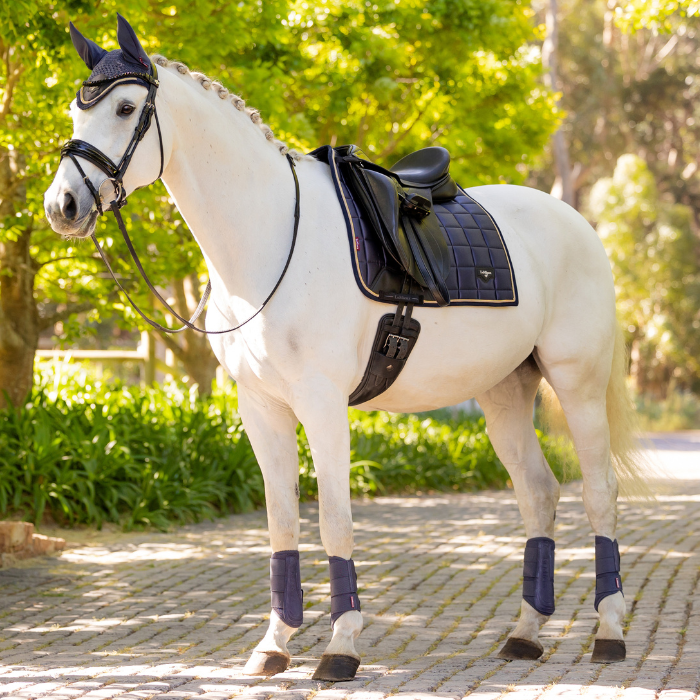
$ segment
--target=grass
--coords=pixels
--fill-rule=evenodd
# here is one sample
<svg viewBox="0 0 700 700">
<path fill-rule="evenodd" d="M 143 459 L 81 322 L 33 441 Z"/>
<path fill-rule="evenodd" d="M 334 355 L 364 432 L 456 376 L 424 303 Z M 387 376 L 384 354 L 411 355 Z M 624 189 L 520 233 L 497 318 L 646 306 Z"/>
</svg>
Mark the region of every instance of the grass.
<svg viewBox="0 0 700 700">
<path fill-rule="evenodd" d="M 263 480 L 238 414 L 235 385 L 204 399 L 174 383 L 156 387 L 129 386 L 113 381 L 101 381 L 75 366 L 66 371 L 65 365 L 61 372 L 45 371 L 39 374 L 30 402 L 19 411 L 7 410 L 0 416 L 0 516 L 26 518 L 38 524 L 47 517 L 62 525 L 117 523 L 127 530 L 147 526 L 166 530 L 171 523 L 195 522 L 227 513 L 245 511 L 264 504 Z M 444 411 L 415 415 L 361 412 L 350 408 L 351 448 L 350 484 L 353 496 L 466 491 L 507 486 L 509 478 L 489 442 L 483 418 Z M 304 429 L 299 425 L 300 497 L 309 500 L 317 497 L 317 479 Z M 543 449 L 557 477 L 562 479 L 573 451 L 566 443 L 538 432 Z"/>
</svg>

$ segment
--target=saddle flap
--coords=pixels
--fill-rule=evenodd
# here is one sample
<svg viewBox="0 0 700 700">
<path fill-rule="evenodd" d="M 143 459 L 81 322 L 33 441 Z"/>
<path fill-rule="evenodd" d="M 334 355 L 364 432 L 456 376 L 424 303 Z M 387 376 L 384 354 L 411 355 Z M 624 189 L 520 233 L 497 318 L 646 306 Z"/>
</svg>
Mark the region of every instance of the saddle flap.
<svg viewBox="0 0 700 700">
<path fill-rule="evenodd" d="M 409 242 L 401 224 L 401 209 L 399 195 L 399 185 L 395 180 L 380 173 L 362 168 L 351 168 L 351 172 L 356 173 L 357 179 L 362 181 L 364 185 L 364 191 L 361 196 L 366 209 L 373 212 L 373 218 L 377 221 L 375 225 L 384 245 L 395 260 L 417 280 L 419 284 L 425 285 L 425 281 L 417 270 Z"/>
<path fill-rule="evenodd" d="M 428 215 L 420 218 L 411 215 L 411 209 L 403 211 L 402 222 L 402 229 L 406 235 L 413 254 L 413 264 L 425 282 L 424 286 L 429 289 L 434 299 L 440 306 L 449 305 L 450 301 L 449 291 L 445 282 L 449 274 L 450 268 L 449 252 L 446 239 L 441 229 L 439 221 L 432 210 Z M 418 280 L 411 270 L 410 272 L 414 279 Z"/>
<path fill-rule="evenodd" d="M 399 221 L 399 197 L 396 182 L 390 178 L 379 173 L 362 168 L 361 172 L 373 196 L 377 206 L 378 213 L 387 232 L 391 233 L 398 227 Z"/>
<path fill-rule="evenodd" d="M 445 236 L 440 226 L 440 222 L 432 209 L 429 214 L 424 218 L 419 220 L 411 219 L 411 224 L 419 239 L 426 254 L 430 260 L 431 267 L 441 280 L 446 280 L 448 276 L 450 268 L 450 262 L 448 246 Z"/>
</svg>

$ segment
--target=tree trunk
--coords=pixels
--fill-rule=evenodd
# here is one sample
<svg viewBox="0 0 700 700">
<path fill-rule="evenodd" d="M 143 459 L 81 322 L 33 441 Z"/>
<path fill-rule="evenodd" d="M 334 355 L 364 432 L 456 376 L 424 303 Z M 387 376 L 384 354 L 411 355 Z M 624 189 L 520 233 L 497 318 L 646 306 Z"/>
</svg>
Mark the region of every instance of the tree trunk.
<svg viewBox="0 0 700 700">
<path fill-rule="evenodd" d="M 574 187 L 568 148 L 561 125 L 552 137 L 552 149 L 557 172 L 557 176 L 551 194 L 570 205 L 575 207 Z M 546 22 L 547 34 L 542 49 L 542 60 L 544 67 L 549 71 L 545 76 L 545 83 L 554 91 L 558 90 L 557 54 L 558 40 L 558 29 L 557 0 L 549 0 L 546 12 Z"/>
<path fill-rule="evenodd" d="M 34 262 L 30 255 L 31 227 L 15 241 L 10 240 L 0 243 L 0 407 L 4 407 L 8 399 L 16 407 L 23 405 L 32 387 L 34 357 L 39 338 L 39 318 L 33 292 L 35 272 Z"/>
</svg>

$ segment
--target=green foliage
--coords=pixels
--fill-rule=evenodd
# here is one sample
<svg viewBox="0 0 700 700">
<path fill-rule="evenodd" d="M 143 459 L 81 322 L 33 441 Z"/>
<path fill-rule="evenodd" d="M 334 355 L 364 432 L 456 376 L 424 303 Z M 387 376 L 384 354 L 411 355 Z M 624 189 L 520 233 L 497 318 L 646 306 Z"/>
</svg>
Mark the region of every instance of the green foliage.
<svg viewBox="0 0 700 700">
<path fill-rule="evenodd" d="M 700 430 L 700 398 L 696 395 L 689 392 L 677 390 L 672 386 L 663 400 L 656 400 L 648 396 L 638 396 L 635 401 L 640 427 L 646 431 L 656 431 L 660 432 L 688 430 Z"/>
<path fill-rule="evenodd" d="M 9 409 L 0 414 L 0 512 L 6 517 L 17 512 L 39 523 L 46 513 L 59 523 L 100 525 L 104 521 L 121 523 L 125 529 L 147 526 L 166 529 L 170 523 L 184 523 L 260 506 L 265 499 L 261 474 L 237 412 L 235 387 L 204 398 L 175 386 L 142 388 L 94 379 L 82 371 L 41 375 L 29 404 L 17 410 Z M 466 491 L 507 486 L 508 478 L 488 439 L 483 418 L 439 412 L 432 415 L 393 415 L 382 412 L 365 413 L 351 408 L 351 491 L 354 496 Z M 319 490 L 306 436 L 300 425 L 298 430 L 301 498 L 315 499 Z M 566 462 L 571 460 L 571 448 L 538 432 L 543 449 L 556 475 L 562 480 Z"/>
<path fill-rule="evenodd" d="M 659 397 L 672 377 L 679 387 L 700 389 L 698 370 L 700 306 L 700 247 L 697 236 L 700 207 L 700 99 L 700 17 L 696 14 L 697 3 L 660 0 L 630 0 L 611 4 L 605 0 L 558 0 L 560 22 L 557 62 L 563 109 L 568 113 L 562 126 L 569 149 L 578 208 L 583 211 L 592 187 L 600 180 L 596 202 L 589 212 L 593 222 L 599 221 L 607 250 L 612 257 L 619 303 L 633 346 L 633 371 L 639 391 L 652 391 Z M 549 191 L 555 175 L 550 152 L 536 176 L 529 183 Z M 654 17 L 667 23 L 671 33 L 662 32 Z M 625 16 L 631 23 L 621 29 Z M 634 36 L 626 32 L 636 27 Z"/>
<path fill-rule="evenodd" d="M 676 368 L 684 368 L 686 388 L 700 388 L 700 268 L 698 264 L 698 243 L 693 230 L 692 213 L 687 206 L 666 202 L 659 196 L 653 176 L 644 161 L 636 155 L 627 154 L 618 160 L 613 177 L 599 180 L 591 191 L 589 206 L 592 218 L 598 222 L 598 232 L 604 242 L 615 276 L 618 311 L 633 344 L 633 370 L 639 392 L 651 392 L 662 396 Z"/>
<path fill-rule="evenodd" d="M 619 4 L 615 8 L 615 22 L 626 31 L 636 31 L 642 28 L 648 28 L 660 31 L 673 31 L 673 20 L 680 17 L 687 18 L 697 17 L 700 13 L 700 2 L 693 0 L 628 0 Z"/>
<path fill-rule="evenodd" d="M 91 381 L 85 374 L 39 383 L 29 403 L 19 411 L 6 410 L 0 431 L 0 512 L 22 510 L 38 523 L 47 509 L 56 521 L 69 524 L 85 523 L 100 526 L 103 521 L 122 522 L 126 529 L 147 525 L 165 529 L 169 523 L 194 521 L 214 516 L 218 512 L 247 510 L 263 503 L 263 483 L 252 451 L 234 409 L 234 397 L 222 393 L 204 402 L 181 391 L 174 383 L 165 389 L 129 387 L 119 384 L 110 386 Z"/>
</svg>

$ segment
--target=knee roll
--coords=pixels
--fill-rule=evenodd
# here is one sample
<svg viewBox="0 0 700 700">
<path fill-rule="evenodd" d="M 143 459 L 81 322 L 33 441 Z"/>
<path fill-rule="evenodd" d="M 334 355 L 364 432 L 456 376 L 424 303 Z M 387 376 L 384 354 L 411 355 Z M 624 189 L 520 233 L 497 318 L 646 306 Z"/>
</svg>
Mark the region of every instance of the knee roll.
<svg viewBox="0 0 700 700">
<path fill-rule="evenodd" d="M 596 583 L 596 592 L 594 606 L 597 612 L 600 603 L 604 598 L 618 592 L 623 593 L 620 571 L 620 558 L 618 542 L 602 536 L 595 536 Z"/>
<path fill-rule="evenodd" d="M 353 559 L 347 560 L 333 555 L 329 559 L 331 596 L 331 627 L 333 627 L 338 618 L 346 612 L 353 610 L 361 611 L 359 598 L 357 594 L 357 578 Z"/>
<path fill-rule="evenodd" d="M 554 570 L 555 542 L 551 538 L 543 537 L 536 537 L 527 540 L 525 551 L 523 569 L 523 599 L 531 605 L 540 614 L 548 616 L 553 614 L 555 610 L 554 587 Z"/>
<path fill-rule="evenodd" d="M 300 627 L 303 621 L 303 592 L 301 588 L 299 551 L 290 551 L 273 552 L 270 562 L 270 573 L 271 605 L 273 609 L 284 623 L 291 627 L 296 628 Z"/>
</svg>

